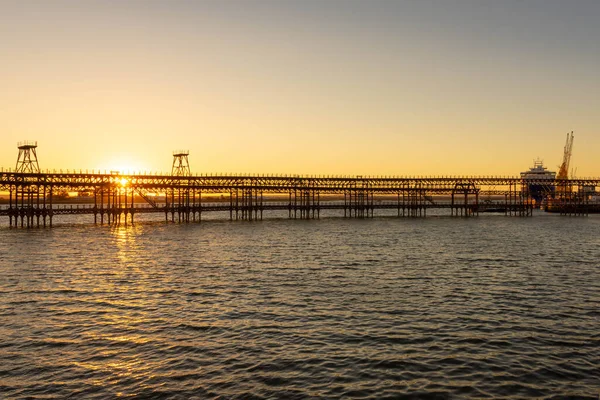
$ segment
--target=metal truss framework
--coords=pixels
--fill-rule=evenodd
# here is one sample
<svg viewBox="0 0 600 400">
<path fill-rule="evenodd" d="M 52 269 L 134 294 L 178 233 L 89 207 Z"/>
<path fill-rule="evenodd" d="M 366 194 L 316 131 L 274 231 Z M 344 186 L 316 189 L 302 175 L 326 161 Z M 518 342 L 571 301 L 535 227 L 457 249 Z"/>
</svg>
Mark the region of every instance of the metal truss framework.
<svg viewBox="0 0 600 400">
<path fill-rule="evenodd" d="M 34 173 L 0 172 L 0 192 L 9 192 L 9 206 L 0 210 L 0 215 L 9 216 L 10 226 L 32 227 L 52 225 L 53 216 L 64 214 L 92 214 L 95 222 L 114 224 L 133 220 L 136 213 L 163 212 L 167 221 L 187 222 L 201 220 L 202 213 L 213 211 L 228 211 L 230 219 L 254 220 L 262 218 L 266 210 L 287 210 L 290 218 L 319 218 L 321 210 L 330 209 L 343 210 L 344 217 L 357 218 L 373 217 L 376 209 L 395 209 L 399 216 L 422 217 L 431 209 L 448 209 L 451 216 L 472 216 L 482 212 L 493 210 L 503 212 L 507 215 L 530 216 L 536 205 L 529 192 L 529 185 L 536 183 L 564 188 L 561 192 L 561 197 L 553 200 L 555 210 L 563 213 L 586 215 L 590 210 L 589 189 L 600 186 L 600 178 L 578 179 L 535 180 L 512 177 L 467 176 L 463 177 L 359 177 L 266 176 L 191 175 L 187 176 L 134 174 L 130 175 L 85 173 L 81 172 Z M 86 192 L 93 196 L 93 206 L 71 209 L 57 208 L 55 202 L 57 193 L 64 192 Z M 220 194 L 224 200 L 217 203 L 203 200 L 202 195 Z M 140 205 L 135 196 L 147 203 Z"/>
</svg>

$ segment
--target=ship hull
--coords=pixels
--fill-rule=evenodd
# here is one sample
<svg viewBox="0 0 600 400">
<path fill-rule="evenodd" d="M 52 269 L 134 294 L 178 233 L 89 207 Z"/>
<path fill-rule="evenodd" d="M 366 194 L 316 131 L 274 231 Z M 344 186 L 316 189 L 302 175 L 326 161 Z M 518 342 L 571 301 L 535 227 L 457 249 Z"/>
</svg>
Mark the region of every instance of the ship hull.
<svg viewBox="0 0 600 400">
<path fill-rule="evenodd" d="M 547 203 L 544 209 L 545 211 L 550 213 L 571 214 L 596 214 L 600 213 L 600 202 L 586 202 L 584 201 L 572 200 L 550 199 Z"/>
<path fill-rule="evenodd" d="M 534 183 L 536 184 L 528 184 L 528 188 L 531 199 L 532 197 L 539 205 L 545 198 L 552 197 L 554 194 L 556 189 L 554 185 L 546 184 Z"/>
</svg>

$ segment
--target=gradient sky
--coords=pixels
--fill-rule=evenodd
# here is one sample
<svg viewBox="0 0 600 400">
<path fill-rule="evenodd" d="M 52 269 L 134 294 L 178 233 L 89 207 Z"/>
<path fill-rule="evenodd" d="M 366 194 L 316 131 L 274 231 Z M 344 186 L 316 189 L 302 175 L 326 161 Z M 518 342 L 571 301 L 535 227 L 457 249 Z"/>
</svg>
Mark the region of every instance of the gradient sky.
<svg viewBox="0 0 600 400">
<path fill-rule="evenodd" d="M 188 149 L 193 172 L 396 175 L 494 174 L 515 175 L 531 166 L 538 155 L 550 169 L 558 170 L 567 131 L 576 131 L 572 164 L 579 176 L 600 176 L 600 0 L 342 1 L 156 1 L 144 0 L 0 1 L 0 166 L 13 168 L 17 157 L 16 143 L 24 139 L 37 140 L 41 168 L 128 169 L 170 171 L 173 150 Z"/>
</svg>

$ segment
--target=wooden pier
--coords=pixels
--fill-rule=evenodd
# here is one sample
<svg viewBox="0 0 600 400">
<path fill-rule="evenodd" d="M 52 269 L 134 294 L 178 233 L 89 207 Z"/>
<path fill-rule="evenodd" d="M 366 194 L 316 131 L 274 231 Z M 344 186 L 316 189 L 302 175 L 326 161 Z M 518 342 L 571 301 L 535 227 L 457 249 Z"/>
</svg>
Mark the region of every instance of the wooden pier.
<svg viewBox="0 0 600 400">
<path fill-rule="evenodd" d="M 323 210 L 337 210 L 342 218 L 373 218 L 378 210 L 393 210 L 398 217 L 425 217 L 431 209 L 445 210 L 450 216 L 461 217 L 476 216 L 483 212 L 497 212 L 512 216 L 528 217 L 532 215 L 534 207 L 539 207 L 529 194 L 529 186 L 535 182 L 516 177 L 460 176 L 412 177 L 387 177 L 297 176 L 255 175 L 251 176 L 227 175 L 173 175 L 100 173 L 80 171 L 52 172 L 0 172 L 0 192 L 8 194 L 8 204 L 0 206 L 0 217 L 7 217 L 10 227 L 51 227 L 55 218 L 62 215 L 89 214 L 97 224 L 133 223 L 136 215 L 144 213 L 163 213 L 165 221 L 184 223 L 201 221 L 204 213 L 225 212 L 231 220 L 261 220 L 270 211 L 286 211 L 290 219 L 319 219 Z M 552 187 L 568 187 L 569 191 L 561 192 L 563 197 L 553 202 L 554 211 L 572 215 L 587 215 L 596 206 L 590 202 L 590 189 L 600 186 L 600 178 L 590 178 L 539 182 Z M 57 204 L 58 194 L 67 192 L 88 193 L 90 204 L 68 206 Z M 217 197 L 220 201 L 208 200 L 208 196 Z"/>
</svg>

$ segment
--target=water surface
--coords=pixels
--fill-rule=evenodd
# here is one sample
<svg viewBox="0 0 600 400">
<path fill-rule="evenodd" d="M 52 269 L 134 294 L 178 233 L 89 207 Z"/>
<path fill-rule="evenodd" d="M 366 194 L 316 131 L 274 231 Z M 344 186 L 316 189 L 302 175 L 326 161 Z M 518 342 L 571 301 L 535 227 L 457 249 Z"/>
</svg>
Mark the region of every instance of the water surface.
<svg viewBox="0 0 600 400">
<path fill-rule="evenodd" d="M 276 219 L 254 222 L 205 221 L 194 224 L 150 222 L 118 227 L 96 226 L 76 221 L 47 229 L 0 229 L 0 393 L 7 399 L 44 398 L 111 398 L 117 396 L 147 398 L 397 398 L 401 397 L 478 398 L 597 398 L 600 387 L 600 217 L 572 218 L 539 214 L 532 218 L 489 216 L 466 219 L 435 217 L 423 219 L 380 218 L 360 220 L 329 218 L 314 221 Z"/>
</svg>

